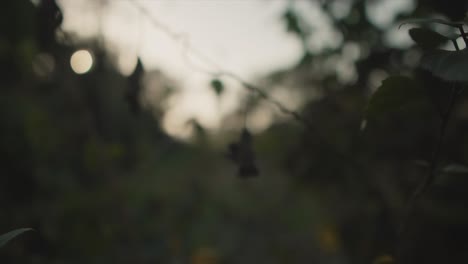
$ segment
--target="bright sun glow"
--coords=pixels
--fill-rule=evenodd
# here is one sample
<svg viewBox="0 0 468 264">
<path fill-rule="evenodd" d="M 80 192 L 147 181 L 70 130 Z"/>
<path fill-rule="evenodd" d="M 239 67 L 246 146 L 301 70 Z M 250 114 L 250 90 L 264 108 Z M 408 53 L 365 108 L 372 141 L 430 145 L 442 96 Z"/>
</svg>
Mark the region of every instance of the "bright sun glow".
<svg viewBox="0 0 468 264">
<path fill-rule="evenodd" d="M 276 69 L 295 64 L 302 54 L 302 45 L 286 32 L 280 18 L 287 4 L 285 0 L 263 1 L 211 1 L 207 0 L 187 1 L 107 1 L 102 13 L 98 12 L 99 1 L 87 0 L 58 0 L 63 8 L 64 20 L 63 29 L 87 40 L 98 35 L 105 40 L 106 45 L 116 57 L 118 69 L 126 76 L 133 71 L 138 56 L 141 60 L 146 71 L 160 70 L 176 81 L 177 90 L 165 108 L 164 120 L 162 125 L 164 130 L 173 136 L 184 138 L 190 137 L 191 129 L 187 124 L 188 120 L 195 119 L 205 128 L 211 130 L 222 129 L 223 117 L 233 115 L 246 94 L 245 90 L 238 83 L 228 79 L 222 81 L 227 85 L 221 101 L 217 98 L 210 86 L 211 76 L 197 70 L 218 71 L 217 67 L 198 58 L 196 54 L 187 51 L 175 40 L 153 25 L 148 17 L 141 14 L 135 6 L 142 5 L 150 15 L 175 32 L 186 36 L 191 45 L 210 61 L 216 62 L 220 68 L 228 70 L 250 81 Z M 263 118 L 261 128 L 267 128 L 274 118 Z M 156 90 L 158 85 L 150 85 L 148 89 Z M 258 124 L 252 121 L 252 127 Z"/>
<path fill-rule="evenodd" d="M 105 41 L 106 45 L 116 57 L 119 70 L 126 76 L 132 72 L 136 63 L 136 57 L 140 58 L 147 71 L 160 70 L 177 81 L 179 95 L 173 98 L 170 108 L 166 109 L 163 127 L 169 134 L 184 137 L 188 135 L 186 121 L 194 118 L 207 129 L 221 129 L 223 118 L 235 112 L 246 93 L 242 87 L 234 82 L 228 85 L 221 104 L 216 98 L 208 85 L 212 77 L 198 70 L 218 71 L 218 67 L 240 76 L 249 81 L 253 81 L 260 76 L 295 65 L 303 54 L 301 42 L 286 31 L 284 22 L 281 18 L 290 2 L 286 0 L 216 1 L 205 0 L 189 1 L 146 1 L 140 0 L 128 1 L 58 0 L 64 12 L 63 30 L 87 39 L 100 35 Z M 338 30 L 334 29 L 327 15 L 322 12 L 319 1 L 297 1 L 297 8 L 314 29 L 314 33 L 310 40 L 310 48 L 314 51 L 332 48 L 341 45 L 344 37 Z M 366 5 L 372 22 L 382 27 L 387 25 L 400 10 L 410 10 L 415 0 L 385 0 L 378 4 Z M 338 65 L 337 70 L 345 80 L 352 80 L 354 72 L 349 61 L 356 59 L 363 51 L 349 45 L 344 51 L 348 60 Z M 84 50 L 75 52 L 71 61 L 73 70 L 79 75 L 91 70 L 92 56 Z M 255 130 L 266 129 L 276 118 L 266 110 L 255 113 L 256 122 L 252 121 L 252 126 L 260 124 Z M 300 95 L 291 97 L 288 88 L 274 96 L 284 104 L 290 104 L 290 109 L 296 109 L 301 106 Z M 337 16 L 346 17 L 350 11 L 345 1 L 337 1 L 334 10 Z M 208 59 L 205 61 L 185 48 L 185 39 L 196 50 Z M 141 6 L 148 12 L 148 16 L 142 15 L 137 6 Z M 158 22 L 153 23 L 151 17 Z"/>
<path fill-rule="evenodd" d="M 88 72 L 91 68 L 93 64 L 93 60 L 92 56 L 90 52 L 86 50 L 78 50 L 71 56 L 70 63 L 72 69 L 75 73 L 80 74 L 84 74 Z"/>
</svg>

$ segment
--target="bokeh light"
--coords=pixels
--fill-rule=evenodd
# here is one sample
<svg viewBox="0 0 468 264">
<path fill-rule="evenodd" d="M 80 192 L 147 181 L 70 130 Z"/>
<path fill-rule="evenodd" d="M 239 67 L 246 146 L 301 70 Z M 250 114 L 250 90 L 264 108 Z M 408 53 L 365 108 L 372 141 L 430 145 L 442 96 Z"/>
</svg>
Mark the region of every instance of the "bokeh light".
<svg viewBox="0 0 468 264">
<path fill-rule="evenodd" d="M 75 73 L 80 74 L 84 74 L 88 72 L 92 67 L 93 63 L 93 58 L 90 52 L 86 50 L 78 50 L 71 56 L 70 63 L 72 69 Z"/>
</svg>

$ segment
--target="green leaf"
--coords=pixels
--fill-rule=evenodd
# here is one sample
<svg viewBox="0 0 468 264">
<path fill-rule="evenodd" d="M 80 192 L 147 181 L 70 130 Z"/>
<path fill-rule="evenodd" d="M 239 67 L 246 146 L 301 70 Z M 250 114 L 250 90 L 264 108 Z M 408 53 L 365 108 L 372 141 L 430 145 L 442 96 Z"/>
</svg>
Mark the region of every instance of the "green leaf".
<svg viewBox="0 0 468 264">
<path fill-rule="evenodd" d="M 466 69 L 468 69 L 468 52 L 465 48 L 465 50 L 459 51 L 435 50 L 423 55 L 421 62 L 421 67 L 429 71 L 436 76 L 443 79 L 448 81 L 461 82 L 468 82 L 468 75 Z"/>
<path fill-rule="evenodd" d="M 377 117 L 385 114 L 402 110 L 416 106 L 427 102 L 427 98 L 421 84 L 410 77 L 400 76 L 390 76 L 382 82 L 381 86 L 378 89 L 371 97 L 367 105 L 366 114 L 367 117 Z"/>
<path fill-rule="evenodd" d="M 427 28 L 413 28 L 409 30 L 409 34 L 410 36 L 421 48 L 426 49 L 434 49 L 444 44 L 451 39 L 439 33 Z"/>
<path fill-rule="evenodd" d="M 25 232 L 33 230 L 34 229 L 28 228 L 19 228 L 21 229 L 17 229 L 4 234 L 0 236 L 0 248 L 4 246 L 6 244 L 11 240 L 21 234 Z"/>
<path fill-rule="evenodd" d="M 224 89 L 224 84 L 218 79 L 213 79 L 211 82 L 211 86 L 217 95 L 219 96 L 223 93 Z"/>
<path fill-rule="evenodd" d="M 406 24 L 416 24 L 420 25 L 437 24 L 441 24 L 453 27 L 459 27 L 464 25 L 464 23 L 462 22 L 455 22 L 447 20 L 436 18 L 422 18 L 418 19 L 410 19 L 403 22 L 399 25 L 399 28 Z"/>
</svg>

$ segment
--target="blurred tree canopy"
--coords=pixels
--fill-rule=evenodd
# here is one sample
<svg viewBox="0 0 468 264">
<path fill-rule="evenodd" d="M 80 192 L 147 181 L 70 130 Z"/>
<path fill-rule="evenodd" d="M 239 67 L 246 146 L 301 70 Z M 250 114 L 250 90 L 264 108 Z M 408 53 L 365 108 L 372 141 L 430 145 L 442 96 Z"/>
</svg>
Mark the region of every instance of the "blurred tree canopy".
<svg viewBox="0 0 468 264">
<path fill-rule="evenodd" d="M 238 127 L 221 135 L 210 134 L 194 119 L 191 123 L 196 132 L 196 139 L 191 144 L 178 141 L 165 133 L 160 125 L 164 112 L 163 101 L 171 89 L 162 92 L 160 105 L 144 103 L 145 77 L 172 79 L 162 73 L 147 72 L 139 60 L 133 73 L 127 77 L 119 73 L 112 54 L 97 40 L 80 40 L 61 30 L 62 14 L 56 0 L 6 0 L 0 12 L 0 169 L 0 234 L 21 227 L 34 228 L 0 249 L 0 262 L 5 263 L 369 263 L 463 263 L 468 262 L 468 214 L 466 210 L 468 181 L 465 168 L 468 158 L 467 96 L 461 92 L 450 117 L 434 183 L 422 198 L 415 202 L 409 215 L 406 210 L 411 195 L 427 173 L 441 121 L 437 108 L 446 109 L 450 95 L 447 86 L 454 85 L 418 67 L 423 51 L 419 46 L 401 46 L 393 44 L 391 34 L 405 19 L 438 16 L 453 21 L 463 20 L 468 7 L 466 1 L 415 0 L 414 9 L 396 14 L 389 24 L 383 26 L 372 20 L 371 7 L 386 2 L 374 0 L 341 0 L 317 1 L 320 10 L 342 39 L 334 46 L 319 50 L 313 49 L 314 27 L 305 18 L 307 14 L 292 0 L 280 18 L 286 31 L 296 37 L 303 47 L 303 56 L 295 65 L 258 78 L 266 94 L 281 86 L 299 92 L 307 101 L 294 119 L 280 118 L 267 130 L 250 138 L 241 133 L 244 124 L 228 118 L 224 121 L 227 127 Z M 247 154 L 254 154 L 259 175 L 254 177 L 236 177 L 236 165 L 228 160 L 227 148 L 221 150 L 217 142 L 227 146 L 230 140 L 237 143 L 234 148 L 248 144 Z M 70 57 L 78 48 L 92 51 L 95 62 L 91 71 L 82 75 L 75 74 L 69 66 Z M 368 105 L 369 96 L 385 85 L 398 88 L 390 92 L 373 106 Z M 246 98 L 247 114 L 262 106 L 262 96 Z M 220 79 L 214 78 L 209 87 L 220 96 L 226 88 Z M 412 100 L 419 86 L 427 93 L 427 101 Z M 391 108 L 392 100 L 403 100 L 407 105 L 397 109 Z M 374 107 L 383 113 L 375 116 L 366 114 L 366 109 Z M 336 11 L 339 4 L 350 9 L 343 15 Z M 439 33 L 453 34 L 449 27 L 439 27 Z M 422 83 L 407 82 L 408 76 L 417 77 Z M 382 83 L 386 76 L 401 76 Z M 397 232 L 404 221 L 404 232 Z"/>
</svg>

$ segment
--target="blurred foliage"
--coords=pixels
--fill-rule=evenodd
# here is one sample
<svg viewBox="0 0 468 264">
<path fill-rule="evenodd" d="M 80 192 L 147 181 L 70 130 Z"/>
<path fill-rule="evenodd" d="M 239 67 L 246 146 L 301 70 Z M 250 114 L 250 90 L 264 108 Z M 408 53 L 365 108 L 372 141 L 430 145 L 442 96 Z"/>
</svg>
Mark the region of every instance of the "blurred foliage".
<svg viewBox="0 0 468 264">
<path fill-rule="evenodd" d="M 141 79 L 150 74 L 139 61 L 134 73 L 127 78 L 117 71 L 111 54 L 95 41 L 72 40 L 65 43 L 55 41 L 62 19 L 59 7 L 53 0 L 36 1 L 36 6 L 27 0 L 7 0 L 0 9 L 0 219 L 1 234 L 24 225 L 37 231 L 20 237 L 0 249 L 1 263 L 395 263 L 396 246 L 403 248 L 397 263 L 464 263 L 468 261 L 466 238 L 468 236 L 466 202 L 467 178 L 459 176 L 465 172 L 468 158 L 467 97 L 461 93 L 447 133 L 440 178 L 424 198 L 416 204 L 408 224 L 409 231 L 401 237 L 396 234 L 410 194 L 425 175 L 426 167 L 417 165 L 417 160 L 429 160 L 439 124 L 438 107 L 444 109 L 448 97 L 447 81 L 436 77 L 467 81 L 460 70 L 464 56 L 454 58 L 456 61 L 440 68 L 424 67 L 431 72 L 418 69 L 417 57 L 424 52 L 418 46 L 398 47 L 388 42 L 387 33 L 398 26 L 402 19 L 442 14 L 453 21 L 462 19 L 467 8 L 465 1 L 418 1 L 413 11 L 397 15 L 388 26 L 376 26 L 368 14 L 369 5 L 377 1 L 316 1 L 321 11 L 342 38 L 334 47 L 314 50 L 310 46 L 317 39 L 304 17 L 307 11 L 299 12 L 293 0 L 280 18 L 303 46 L 304 54 L 292 68 L 281 69 L 259 80 L 274 92 L 275 87 L 289 87 L 290 92 L 299 91 L 306 103 L 300 112 L 316 129 L 306 129 L 282 118 L 261 134 L 249 135 L 249 141 L 242 141 L 242 132 L 224 131 L 220 135 L 211 135 L 194 119 L 192 123 L 199 138 L 191 145 L 171 138 L 159 126 L 165 107 L 144 105 L 144 83 Z M 245 142 L 249 156 L 255 149 L 255 166 L 262 174 L 248 179 L 236 177 L 236 168 L 225 157 L 225 152 L 211 142 L 218 140 L 224 143 L 240 138 L 238 143 Z M 86 48 L 94 53 L 95 65 L 88 74 L 77 75 L 69 67 L 69 58 L 76 49 Z M 416 110 L 400 111 L 402 99 L 412 105 L 420 90 L 410 77 L 397 77 L 380 83 L 388 75 L 410 76 L 420 82 L 434 106 L 422 103 Z M 360 127 L 366 116 L 367 101 L 371 94 L 380 98 L 368 107 L 386 113 L 383 118 L 369 118 L 364 131 Z M 210 83 L 216 95 L 221 95 L 226 87 L 216 78 Z M 338 4 L 349 5 L 349 13 L 340 17 L 335 11 Z M 398 100 L 380 95 L 388 89 L 397 91 Z M 248 113 L 262 104 L 250 97 Z M 413 30 L 413 40 L 426 42 Z M 353 74 L 346 75 L 344 69 L 352 69 Z M 438 56 L 451 56 L 442 50 Z M 241 121 L 237 131 L 242 131 Z"/>
</svg>

